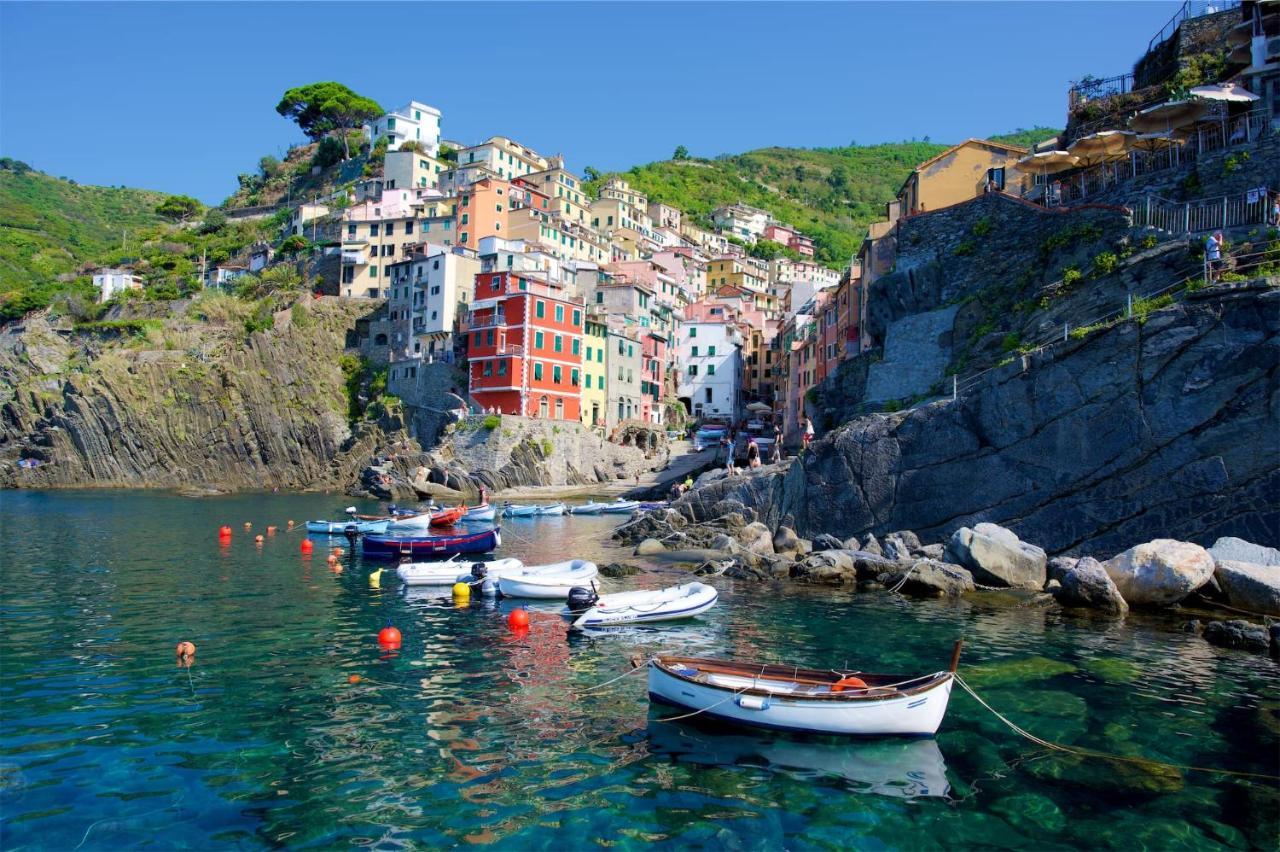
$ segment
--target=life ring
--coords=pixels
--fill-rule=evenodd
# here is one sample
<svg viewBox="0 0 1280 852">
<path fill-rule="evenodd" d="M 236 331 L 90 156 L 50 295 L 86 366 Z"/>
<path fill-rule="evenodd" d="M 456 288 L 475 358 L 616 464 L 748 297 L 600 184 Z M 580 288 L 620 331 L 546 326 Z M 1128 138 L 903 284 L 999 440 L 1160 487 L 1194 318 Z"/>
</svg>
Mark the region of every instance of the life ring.
<svg viewBox="0 0 1280 852">
<path fill-rule="evenodd" d="M 857 677 L 851 676 L 844 676 L 830 687 L 830 692 L 835 693 L 842 692 L 847 689 L 866 689 L 868 686 L 865 681 Z"/>
</svg>

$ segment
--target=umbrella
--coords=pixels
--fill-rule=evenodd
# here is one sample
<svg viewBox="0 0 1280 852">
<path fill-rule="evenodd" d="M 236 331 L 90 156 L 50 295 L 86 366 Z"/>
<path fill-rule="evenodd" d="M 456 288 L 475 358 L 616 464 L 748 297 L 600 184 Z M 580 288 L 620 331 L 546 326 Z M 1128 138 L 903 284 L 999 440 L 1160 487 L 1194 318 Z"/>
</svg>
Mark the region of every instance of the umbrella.
<svg viewBox="0 0 1280 852">
<path fill-rule="evenodd" d="M 1153 152 L 1180 145 L 1185 144 L 1186 140 L 1182 135 L 1173 131 L 1158 131 L 1160 132 L 1143 133 L 1136 136 L 1132 143 L 1134 148 L 1144 151 Z"/>
<path fill-rule="evenodd" d="M 1051 150 L 1028 155 L 1017 161 L 1017 165 L 1020 170 L 1027 172 L 1045 175 L 1056 173 L 1075 167 L 1079 161 L 1079 157 L 1067 151 L 1057 150 Z"/>
<path fill-rule="evenodd" d="M 765 412 L 773 410 L 771 406 L 762 402 L 753 402 L 746 405 L 746 410 L 753 412 Z"/>
<path fill-rule="evenodd" d="M 1211 100 L 1245 103 L 1260 100 L 1259 96 L 1234 83 L 1203 86 L 1190 89 L 1189 94 L 1196 97 Z"/>
<path fill-rule="evenodd" d="M 1069 148 L 1069 152 L 1079 158 L 1081 165 L 1091 165 L 1120 157 L 1128 151 L 1136 134 L 1130 131 L 1114 130 L 1103 130 L 1078 139 Z"/>
<path fill-rule="evenodd" d="M 1130 120 L 1130 129 L 1139 132 L 1165 131 L 1192 124 L 1208 111 L 1208 104 L 1202 100 L 1183 99 L 1174 101 L 1168 101 L 1140 111 Z"/>
</svg>

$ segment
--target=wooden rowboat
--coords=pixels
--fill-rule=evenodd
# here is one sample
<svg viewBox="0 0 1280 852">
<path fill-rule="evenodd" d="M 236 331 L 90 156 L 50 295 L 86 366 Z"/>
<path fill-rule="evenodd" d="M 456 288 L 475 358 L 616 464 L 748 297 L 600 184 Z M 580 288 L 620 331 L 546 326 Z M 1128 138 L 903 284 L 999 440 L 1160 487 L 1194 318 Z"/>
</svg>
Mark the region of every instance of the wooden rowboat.
<svg viewBox="0 0 1280 852">
<path fill-rule="evenodd" d="M 371 558 L 428 557 L 447 556 L 458 554 L 476 554 L 492 552 L 501 545 L 500 532 L 496 527 L 474 533 L 454 535 L 437 535 L 406 537 L 367 535 L 361 541 L 363 556 Z"/>
<path fill-rule="evenodd" d="M 791 666 L 660 655 L 648 660 L 648 688 L 650 699 L 723 722 L 800 733 L 858 736 L 934 736 L 945 715 L 961 647 L 957 642 L 949 670 L 919 676 L 805 669 Z"/>
</svg>

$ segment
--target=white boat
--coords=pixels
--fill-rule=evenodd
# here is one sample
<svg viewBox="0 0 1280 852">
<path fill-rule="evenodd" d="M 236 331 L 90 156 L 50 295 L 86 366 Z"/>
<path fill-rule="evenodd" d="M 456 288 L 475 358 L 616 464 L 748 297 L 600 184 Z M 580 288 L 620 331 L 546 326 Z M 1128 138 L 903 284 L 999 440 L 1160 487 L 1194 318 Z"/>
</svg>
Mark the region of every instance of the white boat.
<svg viewBox="0 0 1280 852">
<path fill-rule="evenodd" d="M 490 522 L 496 519 L 497 515 L 496 505 L 486 504 L 481 506 L 469 507 L 466 513 L 462 519 L 463 522 Z"/>
<path fill-rule="evenodd" d="M 388 532 L 426 531 L 430 529 L 432 521 L 432 512 L 428 511 L 419 514 L 396 516 L 391 519 L 387 528 Z"/>
<path fill-rule="evenodd" d="M 541 516 L 557 516 L 565 514 L 566 506 L 564 503 L 557 503 L 553 504 L 536 506 L 536 515 Z"/>
<path fill-rule="evenodd" d="M 589 585 L 599 574 L 595 563 L 585 560 L 571 560 L 547 565 L 526 567 L 522 570 L 504 574 L 498 581 L 498 587 L 503 596 L 566 600 L 572 587 Z"/>
<path fill-rule="evenodd" d="M 506 504 L 502 511 L 503 517 L 531 517 L 537 515 L 538 506 L 531 504 Z"/>
<path fill-rule="evenodd" d="M 472 566 L 477 563 L 484 565 L 487 574 L 491 576 L 518 570 L 524 567 L 522 562 L 515 558 L 506 558 L 491 560 L 474 560 L 460 558 L 446 561 L 403 563 L 396 568 L 397 575 L 404 584 L 410 586 L 451 586 L 461 578 L 473 570 Z"/>
<path fill-rule="evenodd" d="M 306 522 L 306 532 L 311 533 L 326 534 L 332 536 L 343 536 L 349 528 L 353 528 L 357 533 L 366 534 L 381 534 L 387 532 L 389 520 L 362 520 L 352 519 L 344 521 L 329 521 L 319 520 Z"/>
<path fill-rule="evenodd" d="M 784 731 L 853 736 L 934 736 L 946 712 L 959 654 L 958 643 L 950 670 L 919 676 L 812 670 L 788 666 L 659 655 L 650 659 L 648 666 L 649 699 L 724 722 Z"/>
<path fill-rule="evenodd" d="M 639 508 L 640 504 L 638 501 L 631 501 L 619 499 L 612 503 L 604 504 L 600 511 L 607 514 L 624 513 L 629 514 Z"/>
<path fill-rule="evenodd" d="M 574 617 L 572 629 L 587 629 L 625 624 L 670 621 L 694 617 L 707 611 L 717 603 L 718 593 L 714 587 L 700 582 L 693 582 L 656 590 L 643 590 L 595 596 L 592 591 L 586 599 L 580 601 L 570 598 L 569 612 Z M 582 604 L 589 607 L 583 611 Z"/>
<path fill-rule="evenodd" d="M 593 515 L 600 514 L 607 504 L 597 503 L 593 501 L 588 501 L 587 503 L 574 506 L 568 508 L 569 514 L 582 515 Z"/>
</svg>

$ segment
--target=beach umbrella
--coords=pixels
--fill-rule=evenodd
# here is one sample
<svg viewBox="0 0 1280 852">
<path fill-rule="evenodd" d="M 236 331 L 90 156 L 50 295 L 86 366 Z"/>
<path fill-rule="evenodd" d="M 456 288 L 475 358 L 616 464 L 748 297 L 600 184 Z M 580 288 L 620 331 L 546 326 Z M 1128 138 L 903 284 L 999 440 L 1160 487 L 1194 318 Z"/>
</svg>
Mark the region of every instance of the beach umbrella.
<svg viewBox="0 0 1280 852">
<path fill-rule="evenodd" d="M 1189 90 L 1189 94 L 1198 98 L 1235 103 L 1245 103 L 1257 101 L 1260 97 L 1234 82 L 1225 84 L 1213 85 L 1196 87 Z"/>
<path fill-rule="evenodd" d="M 1130 129 L 1140 132 L 1168 131 L 1193 124 L 1208 111 L 1209 106 L 1206 101 L 1198 99 L 1182 99 L 1162 103 L 1140 111 L 1130 120 Z"/>
<path fill-rule="evenodd" d="M 765 412 L 773 410 L 771 406 L 762 402 L 752 402 L 746 406 L 746 410 L 753 412 Z"/>
<path fill-rule="evenodd" d="M 1095 164 L 1118 158 L 1127 153 L 1136 134 L 1130 131 L 1116 130 L 1103 130 L 1078 139 L 1067 149 L 1072 154 L 1079 158 L 1079 165 L 1083 166 Z"/>
</svg>

